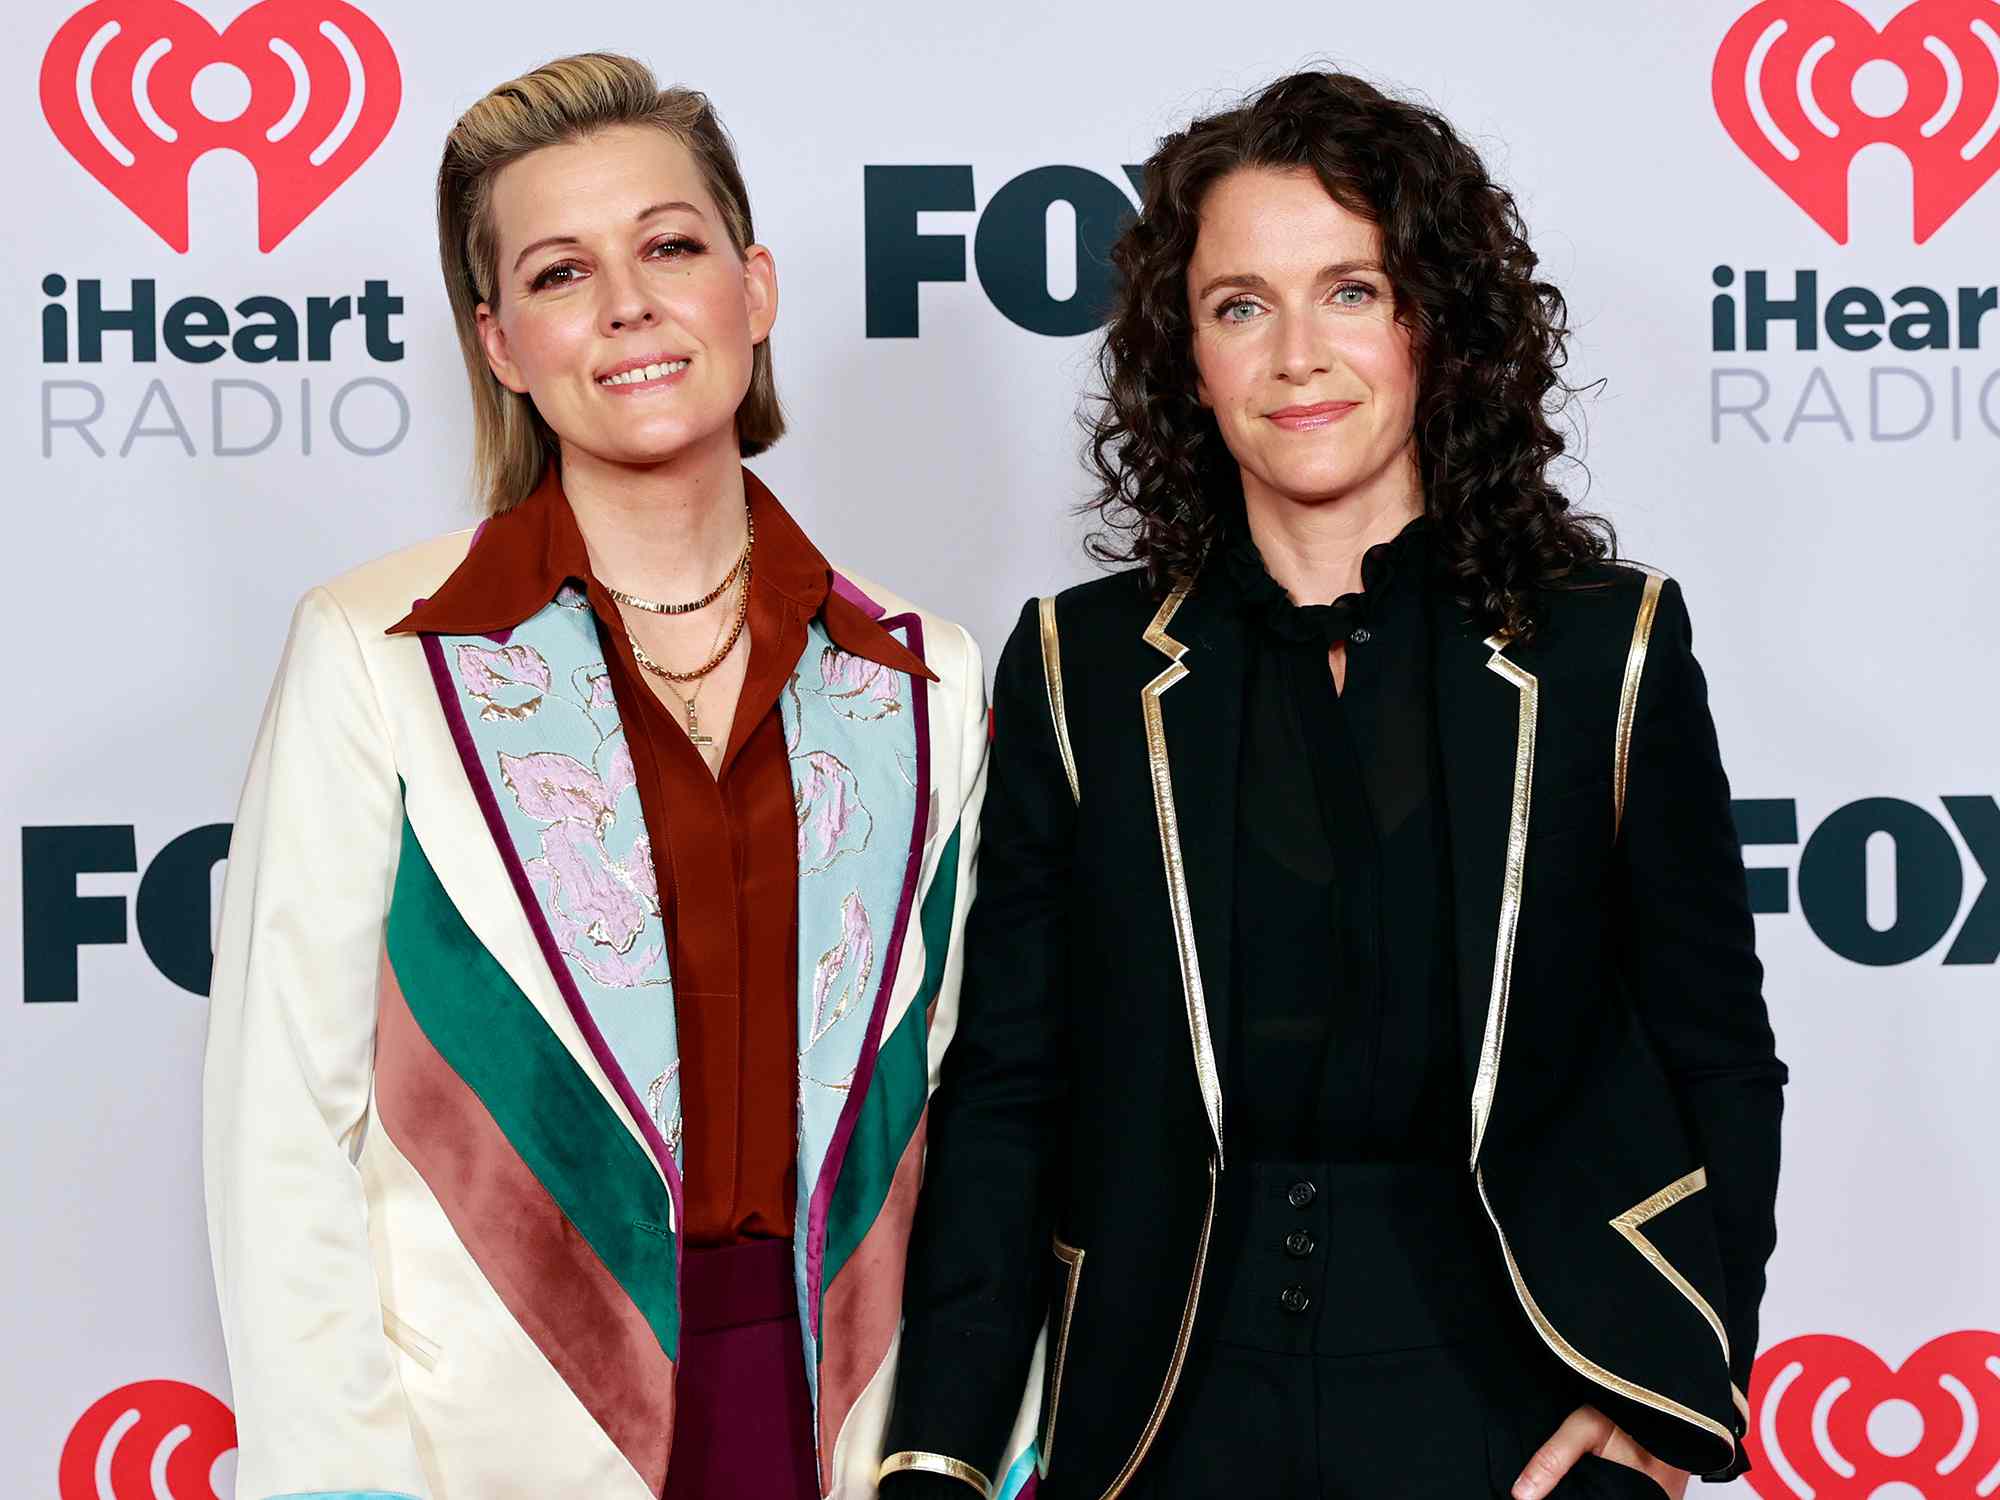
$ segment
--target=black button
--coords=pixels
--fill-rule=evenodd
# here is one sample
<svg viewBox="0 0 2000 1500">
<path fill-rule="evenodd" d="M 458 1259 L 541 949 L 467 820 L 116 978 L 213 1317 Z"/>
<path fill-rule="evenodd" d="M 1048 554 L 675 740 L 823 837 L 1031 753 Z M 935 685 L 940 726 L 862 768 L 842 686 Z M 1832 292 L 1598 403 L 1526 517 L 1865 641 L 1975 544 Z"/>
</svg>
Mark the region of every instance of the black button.
<svg viewBox="0 0 2000 1500">
<path fill-rule="evenodd" d="M 1354 644 L 1368 644 L 1372 639 L 1372 632 L 1365 627 L 1358 627 L 1352 631 L 1349 639 Z"/>
<path fill-rule="evenodd" d="M 1293 1284 L 1285 1287 L 1279 1297 L 1281 1306 L 1286 1312 L 1297 1315 L 1305 1312 L 1311 1303 L 1311 1297 L 1303 1285 Z"/>
<path fill-rule="evenodd" d="M 1301 1229 L 1293 1231 L 1286 1236 L 1283 1243 L 1287 1253 L 1296 1259 L 1311 1256 L 1316 1244 L 1314 1237 L 1307 1231 Z"/>
<path fill-rule="evenodd" d="M 1296 1209 L 1304 1209 L 1312 1203 L 1316 1196 L 1315 1186 L 1311 1182 L 1302 1180 L 1294 1183 L 1288 1190 L 1286 1196 L 1288 1203 Z"/>
</svg>

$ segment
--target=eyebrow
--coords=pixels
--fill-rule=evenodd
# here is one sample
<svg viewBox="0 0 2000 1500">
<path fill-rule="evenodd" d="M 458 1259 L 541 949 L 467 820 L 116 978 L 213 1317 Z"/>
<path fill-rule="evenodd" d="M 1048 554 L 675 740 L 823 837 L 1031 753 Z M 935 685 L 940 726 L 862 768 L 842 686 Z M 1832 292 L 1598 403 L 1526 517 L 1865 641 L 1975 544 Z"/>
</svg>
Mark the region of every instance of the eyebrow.
<svg viewBox="0 0 2000 1500">
<path fill-rule="evenodd" d="M 1204 300 L 1214 291 L 1226 287 L 1252 291 L 1268 291 L 1271 285 L 1266 279 L 1253 273 L 1230 273 L 1212 279 L 1201 288 L 1196 297 L 1197 302 Z M 1322 268 L 1316 279 L 1320 281 L 1335 279 L 1361 271 L 1385 274 L 1383 268 L 1378 262 L 1367 260 L 1349 260 L 1330 264 Z"/>
<path fill-rule="evenodd" d="M 694 214 L 697 218 L 702 217 L 700 208 L 685 200 L 669 200 L 651 205 L 635 215 L 633 223 L 639 224 L 657 215 L 671 211 L 683 211 Z M 530 243 L 520 251 L 514 264 L 514 269 L 518 270 L 529 255 L 539 250 L 561 245 L 579 244 L 579 240 L 574 235 L 558 235 L 546 237 Z"/>
</svg>

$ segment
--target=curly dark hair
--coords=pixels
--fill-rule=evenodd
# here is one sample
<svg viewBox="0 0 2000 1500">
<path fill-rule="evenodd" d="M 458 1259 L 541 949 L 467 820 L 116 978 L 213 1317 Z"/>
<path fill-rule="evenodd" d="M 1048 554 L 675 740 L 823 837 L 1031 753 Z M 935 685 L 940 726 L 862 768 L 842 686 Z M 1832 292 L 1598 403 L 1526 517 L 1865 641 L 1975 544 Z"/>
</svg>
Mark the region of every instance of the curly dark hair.
<svg viewBox="0 0 2000 1500">
<path fill-rule="evenodd" d="M 1207 116 L 1162 139 L 1145 168 L 1143 206 L 1111 250 L 1119 284 L 1099 359 L 1104 391 L 1086 415 L 1088 461 L 1101 482 L 1091 502 L 1104 525 L 1088 542 L 1099 561 L 1141 563 L 1157 592 L 1192 577 L 1211 544 L 1243 515 L 1240 475 L 1212 415 L 1197 401 L 1186 277 L 1206 193 L 1226 175 L 1241 168 L 1311 169 L 1335 202 L 1379 226 L 1397 317 L 1411 331 L 1420 387 L 1413 424 L 1425 502 L 1461 602 L 1485 627 L 1525 640 L 1537 624 L 1530 590 L 1554 584 L 1586 564 L 1616 556 L 1616 533 L 1603 518 L 1576 513 L 1547 473 L 1566 445 L 1553 420 L 1575 390 L 1561 379 L 1568 336 L 1566 303 L 1556 286 L 1536 277 L 1537 261 L 1516 203 L 1444 117 L 1344 73 L 1306 71 L 1273 82 L 1238 107 Z"/>
</svg>

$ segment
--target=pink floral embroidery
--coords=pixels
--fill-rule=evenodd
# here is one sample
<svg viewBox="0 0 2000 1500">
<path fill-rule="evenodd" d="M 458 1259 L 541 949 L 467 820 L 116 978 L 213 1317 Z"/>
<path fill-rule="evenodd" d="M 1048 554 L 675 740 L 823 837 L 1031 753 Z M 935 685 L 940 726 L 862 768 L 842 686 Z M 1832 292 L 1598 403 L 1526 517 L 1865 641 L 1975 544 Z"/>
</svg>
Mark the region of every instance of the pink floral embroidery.
<svg viewBox="0 0 2000 1500">
<path fill-rule="evenodd" d="M 828 646 L 822 649 L 820 661 L 821 691 L 835 711 L 848 719 L 871 721 L 901 713 L 903 706 L 899 683 L 900 673 L 873 661 Z"/>
<path fill-rule="evenodd" d="M 849 892 L 841 902 L 842 937 L 819 957 L 814 968 L 813 987 L 814 1019 L 806 1050 L 817 1044 L 847 1013 L 858 997 L 866 996 L 874 962 L 874 942 L 870 920 L 858 892 Z"/>
<path fill-rule="evenodd" d="M 574 757 L 558 752 L 537 752 L 515 757 L 502 752 L 499 757 L 503 781 L 524 813 L 540 822 L 577 821 L 589 824 L 595 833 L 605 832 L 613 819 L 614 798 L 596 773 Z"/>
<path fill-rule="evenodd" d="M 468 695 L 481 704 L 480 716 L 483 721 L 523 721 L 536 713 L 552 683 L 548 663 L 534 647 L 523 644 L 489 647 L 460 643 L 457 648 L 458 675 Z M 498 696 L 506 693 L 507 702 Z"/>
<path fill-rule="evenodd" d="M 616 704 L 612 682 L 608 672 L 600 668 L 588 676 L 589 690 L 586 707 L 589 711 L 607 710 L 616 711 Z"/>
<path fill-rule="evenodd" d="M 787 681 L 783 690 L 784 700 L 789 706 L 789 711 L 781 714 L 784 728 L 787 753 L 794 758 L 798 758 L 804 726 L 804 714 L 800 688 L 800 675 L 795 672 Z"/>
<path fill-rule="evenodd" d="M 684 1124 L 676 1093 L 675 1106 L 670 1115 L 666 1106 L 666 1091 L 677 1078 L 681 1068 L 680 1060 L 675 1060 L 647 1086 L 646 1095 L 649 1114 L 662 1130 L 672 1151 L 678 1156 L 681 1149 Z"/>
<path fill-rule="evenodd" d="M 800 878 L 823 873 L 843 856 L 866 849 L 874 821 L 862 800 L 856 775 L 830 752 L 814 751 L 794 758 L 795 809 L 798 827 L 798 857 Z"/>
<path fill-rule="evenodd" d="M 625 860 L 617 859 L 605 845 L 618 795 L 632 780 L 631 760 L 621 740 L 604 780 L 576 758 L 556 752 L 498 756 L 502 779 L 523 813 L 543 824 L 540 857 L 524 862 L 524 869 L 539 896 L 559 948 L 578 963 L 597 983 L 621 989 L 647 982 L 662 955 L 661 943 L 634 952 L 649 917 L 659 914 L 650 839 L 642 831 Z"/>
<path fill-rule="evenodd" d="M 626 790 L 636 785 L 636 775 L 628 741 L 621 735 L 612 750 L 610 763 L 604 774 L 605 789 L 613 808 Z"/>
</svg>

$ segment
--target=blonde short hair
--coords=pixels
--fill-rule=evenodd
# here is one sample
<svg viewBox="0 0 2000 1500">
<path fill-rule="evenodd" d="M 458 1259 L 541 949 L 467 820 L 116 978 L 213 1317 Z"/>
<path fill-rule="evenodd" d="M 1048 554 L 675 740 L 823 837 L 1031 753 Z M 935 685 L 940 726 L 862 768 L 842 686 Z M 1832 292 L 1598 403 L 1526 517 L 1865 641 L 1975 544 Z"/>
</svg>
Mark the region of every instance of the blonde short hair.
<svg viewBox="0 0 2000 1500">
<path fill-rule="evenodd" d="M 611 53 L 588 53 L 556 59 L 492 90 L 461 116 L 448 135 L 436 184 L 439 246 L 443 274 L 472 390 L 475 422 L 475 480 L 489 514 L 500 515 L 530 494 L 559 450 L 554 435 L 529 398 L 504 387 L 490 369 L 477 325 L 476 308 L 497 295 L 497 240 L 491 217 L 492 186 L 502 168 L 537 149 L 576 142 L 618 126 L 650 126 L 672 136 L 692 154 L 739 255 L 755 240 L 748 196 L 730 137 L 704 94 L 684 87 L 660 88 L 650 68 L 634 59 Z M 740 451 L 747 458 L 770 448 L 786 427 L 776 390 L 769 339 L 755 348 L 750 386 L 735 415 Z"/>
</svg>

